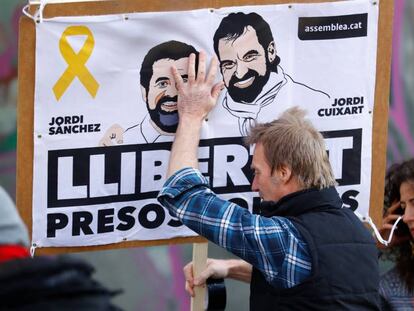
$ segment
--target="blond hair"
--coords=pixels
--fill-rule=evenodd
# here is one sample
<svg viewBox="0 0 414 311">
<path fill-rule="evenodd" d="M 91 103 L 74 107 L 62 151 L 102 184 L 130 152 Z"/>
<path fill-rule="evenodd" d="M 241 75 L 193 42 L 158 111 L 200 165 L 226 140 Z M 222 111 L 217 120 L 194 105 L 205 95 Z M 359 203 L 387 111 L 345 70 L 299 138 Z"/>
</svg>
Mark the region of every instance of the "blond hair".
<svg viewBox="0 0 414 311">
<path fill-rule="evenodd" d="M 277 119 L 269 123 L 257 124 L 252 128 L 250 134 L 246 139 L 246 144 L 254 144 L 261 143 L 264 148 L 265 157 L 270 167 L 272 172 L 284 165 L 289 167 L 301 186 L 306 189 L 313 187 L 320 189 L 336 185 L 336 183 L 328 157 L 324 141 L 320 132 L 314 127 L 310 121 L 305 119 L 305 111 L 297 107 L 294 107 L 287 110 Z"/>
</svg>

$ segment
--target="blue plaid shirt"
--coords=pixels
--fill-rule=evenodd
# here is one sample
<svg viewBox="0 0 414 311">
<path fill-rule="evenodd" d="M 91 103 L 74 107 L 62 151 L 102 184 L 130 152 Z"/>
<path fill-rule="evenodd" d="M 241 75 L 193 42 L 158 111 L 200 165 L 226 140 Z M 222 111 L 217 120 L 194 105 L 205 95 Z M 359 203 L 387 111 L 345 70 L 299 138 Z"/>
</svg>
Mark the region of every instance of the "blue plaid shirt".
<svg viewBox="0 0 414 311">
<path fill-rule="evenodd" d="M 159 202 L 168 209 L 189 228 L 213 242 L 221 246 L 251 264 L 262 272 L 268 283 L 277 288 L 290 288 L 300 283 L 306 278 L 310 276 L 311 270 L 311 259 L 308 247 L 298 231 L 288 219 L 283 217 L 268 217 L 252 214 L 248 210 L 228 201 L 221 199 L 210 190 L 207 179 L 197 170 L 192 168 L 184 168 L 177 172 L 168 179 L 158 196 Z"/>
</svg>

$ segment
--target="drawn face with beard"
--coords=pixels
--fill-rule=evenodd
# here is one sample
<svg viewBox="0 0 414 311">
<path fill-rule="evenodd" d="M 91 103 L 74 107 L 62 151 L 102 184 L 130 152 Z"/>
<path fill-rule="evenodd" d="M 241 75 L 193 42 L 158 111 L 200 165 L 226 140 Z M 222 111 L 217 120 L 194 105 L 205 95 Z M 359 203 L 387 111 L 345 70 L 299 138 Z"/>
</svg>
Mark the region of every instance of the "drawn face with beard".
<svg viewBox="0 0 414 311">
<path fill-rule="evenodd" d="M 256 31 L 252 26 L 246 26 L 242 35 L 235 39 L 231 38 L 223 38 L 219 40 L 218 48 L 220 61 L 220 66 L 224 82 L 229 94 L 233 100 L 237 102 L 250 103 L 254 101 L 261 92 L 268 80 L 270 75 L 270 58 L 273 60 L 276 54 L 273 43 L 272 46 L 266 47 L 267 50 L 259 43 Z"/>
<path fill-rule="evenodd" d="M 177 60 L 165 59 L 161 59 L 153 63 L 153 74 L 149 83 L 148 94 L 146 94 L 145 88 L 141 87 L 144 99 L 146 102 L 153 126 L 162 134 L 174 134 L 178 125 L 177 96 L 178 95 L 174 79 L 171 73 L 171 67 L 175 66 L 185 82 L 187 81 L 188 56 Z"/>
</svg>

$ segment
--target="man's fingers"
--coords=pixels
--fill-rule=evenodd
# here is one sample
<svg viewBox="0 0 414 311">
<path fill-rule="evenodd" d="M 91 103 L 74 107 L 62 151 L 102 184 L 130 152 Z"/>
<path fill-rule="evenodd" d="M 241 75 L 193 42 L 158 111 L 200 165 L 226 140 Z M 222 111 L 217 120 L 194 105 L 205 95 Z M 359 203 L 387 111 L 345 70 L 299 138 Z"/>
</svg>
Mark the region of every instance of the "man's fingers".
<svg viewBox="0 0 414 311">
<path fill-rule="evenodd" d="M 201 83 L 205 81 L 206 63 L 206 54 L 202 49 L 199 53 L 199 59 L 197 75 L 197 82 Z"/>
<path fill-rule="evenodd" d="M 186 286 L 187 286 L 191 289 L 193 289 L 194 285 L 193 280 L 186 280 Z"/>
<path fill-rule="evenodd" d="M 191 53 L 189 57 L 188 66 L 188 81 L 190 84 L 194 83 L 195 79 L 195 61 L 196 57 L 194 53 Z"/>
<path fill-rule="evenodd" d="M 209 277 L 213 275 L 214 271 L 211 267 L 207 267 L 204 271 L 201 272 L 199 276 L 194 279 L 194 285 L 199 286 L 200 286 L 206 283 L 206 281 Z"/>
<path fill-rule="evenodd" d="M 171 72 L 176 83 L 176 87 L 178 91 L 178 100 L 177 104 L 179 116 L 188 115 L 197 119 L 198 120 L 203 120 L 215 105 L 221 89 L 221 84 L 214 85 L 214 82 L 217 70 L 217 60 L 213 61 L 209 70 L 208 80 L 206 80 L 206 62 L 207 56 L 204 51 L 200 51 L 199 56 L 198 68 L 195 71 L 195 55 L 190 55 L 187 72 L 188 76 L 188 83 L 184 83 L 181 77 L 177 71 L 176 67 L 171 67 Z"/>
<path fill-rule="evenodd" d="M 184 266 L 183 270 L 186 280 L 193 279 L 193 264 L 194 263 L 190 262 Z"/>
<path fill-rule="evenodd" d="M 193 266 L 192 262 L 190 262 L 183 268 L 184 276 L 185 280 L 193 286 L 193 278 L 194 280 L 193 273 Z"/>
<path fill-rule="evenodd" d="M 193 287 L 194 285 L 189 282 L 186 281 L 185 288 L 185 289 L 190 295 L 190 296 L 194 297 L 195 295 Z"/>
<path fill-rule="evenodd" d="M 177 90 L 182 90 L 183 84 L 184 84 L 183 80 L 176 67 L 174 66 L 171 67 L 171 72 L 175 81 L 177 88 Z"/>
<path fill-rule="evenodd" d="M 218 62 L 217 57 L 213 57 L 211 61 L 208 74 L 206 80 L 207 83 L 211 85 L 214 83 L 217 72 L 217 64 Z"/>
<path fill-rule="evenodd" d="M 212 90 L 211 95 L 213 98 L 213 99 L 217 100 L 217 99 L 219 95 L 223 89 L 224 87 L 224 83 L 222 82 L 221 82 L 217 83 L 217 84 L 213 86 Z"/>
<path fill-rule="evenodd" d="M 194 282 L 193 275 L 193 266 L 192 262 L 190 262 L 183 268 L 184 276 L 186 281 L 185 284 L 185 288 L 188 293 L 189 293 L 193 298 L 195 294 L 194 291 L 194 285 L 193 280 Z"/>
</svg>

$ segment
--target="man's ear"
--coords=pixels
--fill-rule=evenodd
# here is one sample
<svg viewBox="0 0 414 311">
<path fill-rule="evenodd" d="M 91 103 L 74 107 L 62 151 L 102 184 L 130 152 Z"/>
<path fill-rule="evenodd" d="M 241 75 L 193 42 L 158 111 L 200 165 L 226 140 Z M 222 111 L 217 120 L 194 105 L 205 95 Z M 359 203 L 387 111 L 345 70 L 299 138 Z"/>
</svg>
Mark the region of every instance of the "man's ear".
<svg viewBox="0 0 414 311">
<path fill-rule="evenodd" d="M 291 179 L 292 175 L 292 171 L 290 167 L 284 164 L 282 164 L 277 171 L 278 174 L 281 181 L 284 183 L 288 182 Z"/>
<path fill-rule="evenodd" d="M 274 41 L 273 41 L 269 43 L 267 50 L 268 59 L 270 63 L 273 63 L 276 58 L 276 50 Z"/>
<path fill-rule="evenodd" d="M 141 93 L 143 101 L 146 102 L 147 100 L 147 96 L 145 87 L 141 85 L 140 88 L 141 86 Z"/>
</svg>

